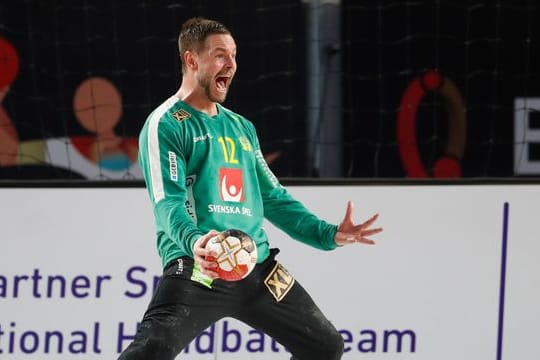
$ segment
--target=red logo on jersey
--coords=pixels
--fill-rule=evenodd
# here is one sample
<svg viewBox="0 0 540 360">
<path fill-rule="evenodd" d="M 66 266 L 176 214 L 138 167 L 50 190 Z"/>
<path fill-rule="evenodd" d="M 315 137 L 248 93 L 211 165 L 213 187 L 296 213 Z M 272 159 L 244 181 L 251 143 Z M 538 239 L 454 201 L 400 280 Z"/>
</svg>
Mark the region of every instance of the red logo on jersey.
<svg viewBox="0 0 540 360">
<path fill-rule="evenodd" d="M 219 172 L 220 186 L 220 193 L 222 201 L 240 202 L 244 202 L 244 186 L 243 182 L 242 169 L 220 168 Z"/>
</svg>

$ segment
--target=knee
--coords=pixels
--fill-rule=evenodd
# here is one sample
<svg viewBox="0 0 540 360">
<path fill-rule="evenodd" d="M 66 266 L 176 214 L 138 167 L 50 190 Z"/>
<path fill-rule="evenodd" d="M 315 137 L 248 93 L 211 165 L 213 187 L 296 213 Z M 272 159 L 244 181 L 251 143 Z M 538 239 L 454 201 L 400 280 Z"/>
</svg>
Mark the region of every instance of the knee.
<svg viewBox="0 0 540 360">
<path fill-rule="evenodd" d="M 142 332 L 137 333 L 133 342 L 123 351 L 118 360 L 146 360 L 150 359 L 173 360 L 181 350 L 175 345 L 174 341 L 169 341 L 168 337 L 159 333 L 151 333 L 142 331 Z"/>
<path fill-rule="evenodd" d="M 322 338 L 315 348 L 310 349 L 309 353 L 302 354 L 301 356 L 293 357 L 293 359 L 312 360 L 339 360 L 342 358 L 344 351 L 344 342 L 343 338 L 340 333 L 336 330 L 325 335 L 323 339 Z"/>
<path fill-rule="evenodd" d="M 327 353 L 325 359 L 333 360 L 337 360 L 341 359 L 344 352 L 344 341 L 342 335 L 337 331 L 331 335 L 328 339 L 327 348 Z"/>
</svg>

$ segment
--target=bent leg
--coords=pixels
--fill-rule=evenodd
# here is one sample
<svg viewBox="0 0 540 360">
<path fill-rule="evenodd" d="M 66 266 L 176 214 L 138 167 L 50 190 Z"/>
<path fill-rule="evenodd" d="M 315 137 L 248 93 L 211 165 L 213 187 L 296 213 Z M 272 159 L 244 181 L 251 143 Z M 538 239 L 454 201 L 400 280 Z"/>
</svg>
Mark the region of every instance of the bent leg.
<svg viewBox="0 0 540 360">
<path fill-rule="evenodd" d="M 278 301 L 272 294 L 270 289 L 264 289 L 261 294 L 252 304 L 239 314 L 238 319 L 257 329 L 266 333 L 288 349 L 296 360 L 337 360 L 341 359 L 344 349 L 343 337 L 320 310 L 311 297 L 301 285 L 290 277 L 292 285 L 287 289 L 285 284 L 277 284 L 278 294 L 284 296 Z M 283 267 L 270 271 L 279 271 L 283 274 Z M 280 281 L 284 277 L 273 278 Z"/>
<path fill-rule="evenodd" d="M 174 360 L 181 350 L 186 346 L 199 334 L 214 322 L 213 318 L 203 318 L 202 314 L 196 315 L 196 312 L 191 312 L 190 316 L 181 315 L 191 311 L 182 307 L 161 309 L 159 313 L 147 313 L 138 330 L 133 341 L 124 351 L 120 356 L 118 360 L 148 360 L 152 359 L 167 360 Z"/>
<path fill-rule="evenodd" d="M 149 305 L 133 341 L 123 352 L 117 360 L 174 360 L 178 353 L 198 335 L 216 321 L 223 317 L 226 310 L 221 295 L 213 290 L 194 282 L 189 279 L 190 273 L 177 276 L 173 269 L 167 269 Z"/>
</svg>

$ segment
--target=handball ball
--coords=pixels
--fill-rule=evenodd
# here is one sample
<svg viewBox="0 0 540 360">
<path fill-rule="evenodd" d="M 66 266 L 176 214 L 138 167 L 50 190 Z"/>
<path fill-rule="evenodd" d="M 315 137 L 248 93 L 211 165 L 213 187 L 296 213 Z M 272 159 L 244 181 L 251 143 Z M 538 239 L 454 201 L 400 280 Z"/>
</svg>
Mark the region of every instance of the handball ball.
<svg viewBox="0 0 540 360">
<path fill-rule="evenodd" d="M 209 261 L 216 261 L 218 266 L 217 272 L 221 280 L 232 281 L 238 281 L 248 276 L 255 266 L 257 262 L 257 248 L 252 238 L 242 231 L 234 229 L 230 229 L 222 232 L 208 241 L 205 248 L 211 250 L 217 254 L 216 258 L 210 257 Z"/>
</svg>

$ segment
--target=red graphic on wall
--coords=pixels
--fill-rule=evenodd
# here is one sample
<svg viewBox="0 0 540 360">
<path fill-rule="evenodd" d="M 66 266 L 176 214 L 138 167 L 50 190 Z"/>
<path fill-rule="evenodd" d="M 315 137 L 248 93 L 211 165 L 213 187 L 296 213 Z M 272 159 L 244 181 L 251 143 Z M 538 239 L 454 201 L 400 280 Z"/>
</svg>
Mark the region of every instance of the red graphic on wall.
<svg viewBox="0 0 540 360">
<path fill-rule="evenodd" d="M 464 153 L 466 138 L 466 109 L 464 101 L 457 87 L 451 79 L 443 76 L 435 70 L 431 70 L 415 78 L 409 85 L 402 98 L 398 114 L 397 132 L 400 155 L 408 177 L 421 178 L 432 176 L 436 178 L 456 178 L 462 176 L 461 161 Z M 444 154 L 435 161 L 430 171 L 426 169 L 421 159 L 416 140 L 416 118 L 418 109 L 424 96 L 431 91 L 442 95 L 446 103 L 448 123 L 448 135 Z"/>
<path fill-rule="evenodd" d="M 0 38 L 0 90 L 10 86 L 14 81 L 19 71 L 19 57 L 17 52 L 13 46 L 10 42 L 1 37 Z"/>
<path fill-rule="evenodd" d="M 243 175 L 241 169 L 227 168 L 219 168 L 219 175 L 220 193 L 222 201 L 239 202 L 243 202 L 245 198 L 244 193 Z"/>
<path fill-rule="evenodd" d="M 0 36 L 0 166 L 9 166 L 17 164 L 18 145 L 19 141 L 17 132 L 9 116 L 3 107 L 2 103 L 19 72 L 19 56 L 16 50 L 11 43 Z"/>
</svg>

